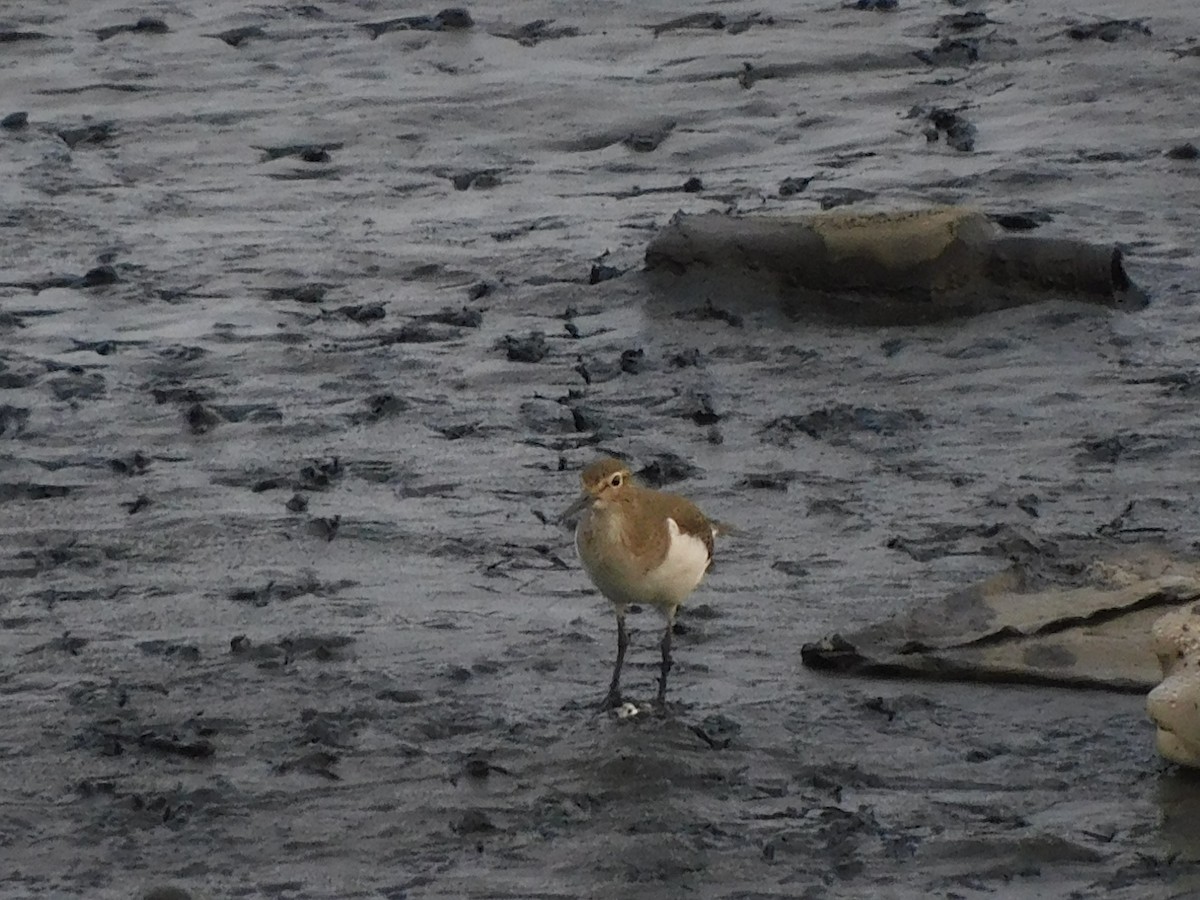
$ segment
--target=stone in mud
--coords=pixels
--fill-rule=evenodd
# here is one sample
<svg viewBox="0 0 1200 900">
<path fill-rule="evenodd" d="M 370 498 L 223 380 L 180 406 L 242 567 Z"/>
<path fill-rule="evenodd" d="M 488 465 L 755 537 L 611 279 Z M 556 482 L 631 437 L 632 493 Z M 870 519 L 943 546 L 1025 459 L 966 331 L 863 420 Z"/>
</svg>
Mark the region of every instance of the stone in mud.
<svg viewBox="0 0 1200 900">
<path fill-rule="evenodd" d="M 300 303 L 311 304 L 320 303 L 324 298 L 328 290 L 336 285 L 317 283 L 309 283 L 300 285 L 271 288 L 267 289 L 267 297 L 271 300 L 293 300 Z"/>
<path fill-rule="evenodd" d="M 649 463 L 636 473 L 637 477 L 644 483 L 653 488 L 658 488 L 693 477 L 701 471 L 699 467 L 674 453 L 665 452 L 659 454 Z"/>
<path fill-rule="evenodd" d="M 588 284 L 593 285 L 616 278 L 623 274 L 624 270 L 615 267 L 600 263 L 593 263 L 589 273 Z"/>
<path fill-rule="evenodd" d="M 105 144 L 113 137 L 115 126 L 112 121 L 87 125 L 76 128 L 59 130 L 56 134 L 73 150 L 82 145 Z"/>
<path fill-rule="evenodd" d="M 941 108 L 935 108 L 929 112 L 927 117 L 937 134 L 944 134 L 947 145 L 960 152 L 969 152 L 974 150 L 977 131 L 974 125 L 959 113 L 955 111 Z"/>
<path fill-rule="evenodd" d="M 532 47 L 543 41 L 577 36 L 581 33 L 578 28 L 573 26 L 553 26 L 553 20 L 538 19 L 512 29 L 491 32 L 494 36 L 508 38 L 516 41 L 524 46 Z"/>
<path fill-rule="evenodd" d="M 1120 248 L 1067 239 L 1006 236 L 984 214 L 966 208 L 948 207 L 899 212 L 849 213 L 789 217 L 775 216 L 679 215 L 650 242 L 646 252 L 647 269 L 662 276 L 654 284 L 678 302 L 718 291 L 751 306 L 774 302 L 791 316 L 819 313 L 864 324 L 915 324 L 989 312 L 1049 299 L 1073 299 L 1127 311 L 1145 308 L 1149 298 L 1128 278 Z"/>
<path fill-rule="evenodd" d="M 151 506 L 152 502 L 150 498 L 143 494 L 138 496 L 135 500 L 121 504 L 128 514 L 133 515 Z"/>
<path fill-rule="evenodd" d="M 373 39 L 392 31 L 416 30 L 421 31 L 440 31 L 463 30 L 473 27 L 474 22 L 467 8 L 446 8 L 434 15 L 424 15 L 410 16 L 370 23 L 364 23 L 360 26 L 369 32 Z"/>
<path fill-rule="evenodd" d="M 99 41 L 103 41 L 122 33 L 165 34 L 170 30 L 162 19 L 150 16 L 142 16 L 135 23 L 101 27 L 95 31 Z"/>
<path fill-rule="evenodd" d="M 490 833 L 497 830 L 487 813 L 479 809 L 469 809 L 463 813 L 459 819 L 453 826 L 454 831 L 463 835 Z"/>
<path fill-rule="evenodd" d="M 1049 213 L 1038 210 L 1034 211 L 990 214 L 989 218 L 1006 231 L 1027 231 L 1034 230 L 1052 221 L 1053 217 Z"/>
<path fill-rule="evenodd" d="M 355 322 L 366 324 L 383 319 L 386 315 L 386 311 L 382 303 L 347 305 L 338 308 L 336 312 Z"/>
<path fill-rule="evenodd" d="M 914 51 L 913 55 L 923 62 L 933 66 L 966 66 L 978 61 L 980 57 L 980 43 L 978 39 L 972 38 L 943 38 L 937 45 L 929 50 Z"/>
<path fill-rule="evenodd" d="M 342 149 L 344 144 L 340 142 L 334 143 L 308 143 L 265 146 L 252 145 L 254 149 L 260 150 L 263 154 L 262 161 L 267 162 L 286 157 L 296 157 L 306 162 L 317 163 L 330 162 L 330 152 Z"/>
<path fill-rule="evenodd" d="M 1150 36 L 1152 32 L 1141 19 L 1131 19 L 1127 20 L 1112 20 L 1071 26 L 1066 32 L 1067 36 L 1075 40 L 1097 39 L 1107 43 L 1112 43 L 1124 38 L 1139 36 Z"/>
<path fill-rule="evenodd" d="M 464 307 L 457 309 L 447 307 L 438 312 L 414 317 L 414 321 L 425 322 L 463 328 L 476 328 L 481 327 L 483 316 L 481 311 Z"/>
<path fill-rule="evenodd" d="M 202 35 L 204 36 L 218 39 L 232 47 L 238 47 L 250 39 L 266 38 L 266 31 L 261 26 L 247 26 L 218 33 Z"/>
<path fill-rule="evenodd" d="M 28 113 L 23 111 L 6 114 L 0 121 L 0 128 L 8 130 L 19 130 L 25 128 L 28 123 Z"/>
<path fill-rule="evenodd" d="M 873 192 L 854 188 L 837 188 L 826 191 L 821 197 L 819 203 L 822 210 L 829 210 L 839 207 L 849 205 L 871 199 L 877 195 Z"/>
<path fill-rule="evenodd" d="M 201 403 L 195 403 L 190 406 L 185 414 L 185 419 L 189 429 L 193 434 L 200 435 L 209 432 L 218 426 L 222 420 L 218 414 L 208 407 Z"/>
<path fill-rule="evenodd" d="M 545 358 L 549 351 L 545 338 L 545 334 L 540 331 L 533 331 L 523 337 L 518 337 L 511 335 L 505 335 L 498 344 L 505 351 L 509 360 L 519 362 L 536 363 Z"/>
<path fill-rule="evenodd" d="M 494 169 L 484 169 L 480 170 L 471 170 L 447 176 L 456 190 L 463 191 L 473 188 L 484 190 L 499 186 L 502 182 L 501 177 L 503 170 Z"/>
<path fill-rule="evenodd" d="M 794 196 L 803 192 L 814 179 L 811 177 L 787 177 L 781 181 L 778 190 L 779 196 L 784 198 Z"/>
</svg>

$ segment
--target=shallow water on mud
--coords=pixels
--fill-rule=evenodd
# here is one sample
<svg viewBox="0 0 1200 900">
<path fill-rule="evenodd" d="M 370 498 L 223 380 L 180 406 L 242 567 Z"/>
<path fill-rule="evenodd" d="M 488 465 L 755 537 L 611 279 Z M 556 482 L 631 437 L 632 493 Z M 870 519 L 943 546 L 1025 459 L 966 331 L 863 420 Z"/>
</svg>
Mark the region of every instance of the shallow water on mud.
<svg viewBox="0 0 1200 900">
<path fill-rule="evenodd" d="M 1088 535 L 1119 517 L 1181 552 L 1194 549 L 1197 497 L 1195 163 L 1162 155 L 1187 137 L 1195 64 L 1190 4 L 1161 0 L 1143 8 L 1152 34 L 1119 28 L 1116 41 L 1073 39 L 1058 8 L 1037 1 L 978 6 L 994 21 L 963 39 L 944 19 L 955 7 L 915 2 L 890 15 L 807 3 L 772 13 L 731 3 L 725 27 L 649 28 L 701 9 L 662 4 L 493 3 L 464 31 L 386 31 L 373 40 L 362 24 L 423 12 L 364 2 L 248 7 L 211 3 L 10 5 L 0 25 L 46 37 L 0 42 L 0 97 L 30 114 L 25 129 L 0 131 L 0 333 L 0 686 L 7 720 L 0 749 L 0 897 L 121 897 L 163 882 L 215 897 L 822 897 L 1185 897 L 1200 892 L 1199 783 L 1158 761 L 1141 698 L 1096 693 L 828 678 L 800 666 L 802 643 L 868 623 L 1001 569 L 1006 561 L 977 526 L 1010 523 L 1047 537 Z M 1155 299 L 1135 316 L 1055 302 L 939 326 L 871 329 L 786 319 L 742 296 L 696 297 L 691 309 L 659 304 L 639 271 L 645 242 L 677 209 L 808 212 L 853 196 L 874 208 L 956 202 L 1047 217 L 1042 232 L 1123 245 L 1130 273 Z M 575 494 L 578 468 L 601 453 L 622 453 L 742 532 L 720 543 L 715 568 L 680 619 L 670 717 L 611 718 L 595 712 L 615 652 L 612 613 L 579 571 L 568 532 L 551 521 Z M 658 619 L 636 614 L 626 688 L 638 700 L 653 696 Z M 914 107 L 962 107 L 979 131 L 972 153 L 930 140 Z M 169 33 L 92 31 L 159 14 Z M 234 46 L 208 35 L 254 24 L 265 29 Z M 71 148 L 59 131 L 113 122 Z M 810 177 L 804 190 L 779 196 L 784 179 Z"/>
</svg>

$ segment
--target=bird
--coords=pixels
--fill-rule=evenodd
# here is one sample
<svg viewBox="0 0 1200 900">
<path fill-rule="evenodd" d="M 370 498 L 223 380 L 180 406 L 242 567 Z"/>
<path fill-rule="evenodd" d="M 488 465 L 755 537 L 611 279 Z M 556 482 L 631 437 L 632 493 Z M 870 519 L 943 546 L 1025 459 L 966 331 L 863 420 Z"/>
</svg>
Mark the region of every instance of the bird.
<svg viewBox="0 0 1200 900">
<path fill-rule="evenodd" d="M 565 522 L 578 515 L 574 543 L 583 568 L 593 583 L 614 606 L 617 622 L 617 654 L 608 692 L 601 705 L 610 710 L 623 705 L 619 681 L 629 641 L 626 623 L 627 608 L 636 604 L 656 607 L 665 617 L 665 628 L 660 645 L 661 663 L 656 703 L 665 710 L 667 681 L 672 666 L 671 643 L 675 616 L 680 605 L 700 584 L 711 565 L 715 538 L 725 530 L 686 498 L 641 486 L 623 461 L 609 457 L 592 462 L 581 472 L 582 493 L 560 517 Z"/>
</svg>

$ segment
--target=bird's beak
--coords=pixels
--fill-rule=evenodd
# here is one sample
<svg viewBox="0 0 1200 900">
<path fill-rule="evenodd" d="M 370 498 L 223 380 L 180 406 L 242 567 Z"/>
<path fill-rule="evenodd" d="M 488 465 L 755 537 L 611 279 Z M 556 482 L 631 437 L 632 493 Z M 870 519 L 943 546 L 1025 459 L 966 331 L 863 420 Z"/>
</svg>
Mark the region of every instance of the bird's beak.
<svg viewBox="0 0 1200 900">
<path fill-rule="evenodd" d="M 558 521 L 565 522 L 577 516 L 592 503 L 593 499 L 590 494 L 584 492 L 559 516 Z"/>
</svg>

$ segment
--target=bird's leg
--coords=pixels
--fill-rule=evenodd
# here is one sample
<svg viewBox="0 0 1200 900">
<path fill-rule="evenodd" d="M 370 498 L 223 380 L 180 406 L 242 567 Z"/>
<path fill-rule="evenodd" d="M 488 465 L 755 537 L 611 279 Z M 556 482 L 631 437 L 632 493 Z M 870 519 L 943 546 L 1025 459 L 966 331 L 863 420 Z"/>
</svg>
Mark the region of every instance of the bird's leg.
<svg viewBox="0 0 1200 900">
<path fill-rule="evenodd" d="M 623 702 L 620 691 L 620 676 L 629 641 L 628 633 L 626 627 L 626 617 L 624 608 L 620 606 L 617 610 L 617 653 L 611 681 L 608 693 L 602 705 L 606 709 L 613 709 L 621 706 Z"/>
<path fill-rule="evenodd" d="M 668 675 L 673 665 L 671 654 L 672 637 L 675 614 L 675 609 L 671 608 L 667 614 L 667 621 L 663 637 L 660 645 L 662 657 L 657 698 L 657 704 L 661 707 L 665 707 L 665 700 Z"/>
</svg>

